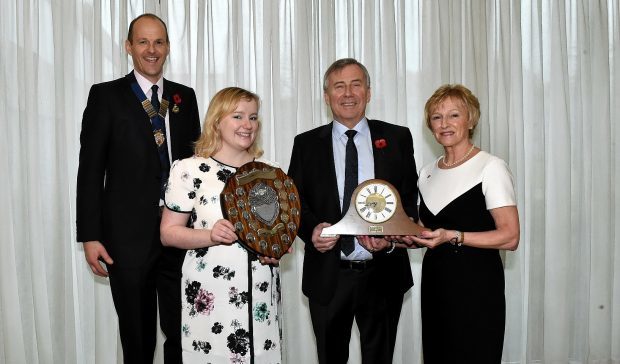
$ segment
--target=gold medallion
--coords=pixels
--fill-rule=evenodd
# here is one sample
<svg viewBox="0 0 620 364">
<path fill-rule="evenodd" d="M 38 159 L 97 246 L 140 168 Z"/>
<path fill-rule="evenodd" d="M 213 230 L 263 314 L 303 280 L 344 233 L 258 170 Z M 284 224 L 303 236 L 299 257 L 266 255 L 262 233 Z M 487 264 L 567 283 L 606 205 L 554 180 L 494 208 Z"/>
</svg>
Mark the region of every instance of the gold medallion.
<svg viewBox="0 0 620 364">
<path fill-rule="evenodd" d="M 158 147 L 161 147 L 165 141 L 165 135 L 161 129 L 158 129 L 153 132 L 155 140 L 156 143 Z"/>
</svg>

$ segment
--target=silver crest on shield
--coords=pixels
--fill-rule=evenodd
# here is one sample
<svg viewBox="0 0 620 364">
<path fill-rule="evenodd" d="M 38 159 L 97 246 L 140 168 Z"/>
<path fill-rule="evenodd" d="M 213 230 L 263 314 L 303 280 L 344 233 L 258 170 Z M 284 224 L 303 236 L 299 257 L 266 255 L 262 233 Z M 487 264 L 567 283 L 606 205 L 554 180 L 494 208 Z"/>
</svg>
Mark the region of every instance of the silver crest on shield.
<svg viewBox="0 0 620 364">
<path fill-rule="evenodd" d="M 275 221 L 278 215 L 280 208 L 277 193 L 273 188 L 261 182 L 259 182 L 253 186 L 249 193 L 248 200 L 251 207 L 251 211 L 256 217 L 261 222 L 268 225 L 272 225 Z"/>
</svg>

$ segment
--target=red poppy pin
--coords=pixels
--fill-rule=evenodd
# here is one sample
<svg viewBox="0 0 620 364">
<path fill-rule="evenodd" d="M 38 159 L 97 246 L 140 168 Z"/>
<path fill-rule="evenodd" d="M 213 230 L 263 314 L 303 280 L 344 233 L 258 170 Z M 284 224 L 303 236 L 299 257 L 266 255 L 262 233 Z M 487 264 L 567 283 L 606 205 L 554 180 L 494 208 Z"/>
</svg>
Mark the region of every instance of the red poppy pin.
<svg viewBox="0 0 620 364">
<path fill-rule="evenodd" d="M 380 149 L 382 149 L 386 147 L 387 145 L 387 143 L 385 139 L 379 139 L 374 141 L 375 148 Z"/>
<path fill-rule="evenodd" d="M 174 104 L 172 110 L 173 113 L 177 113 L 181 110 L 180 109 L 178 105 L 182 102 L 182 100 L 179 94 L 174 94 L 173 96 L 173 100 Z"/>
</svg>

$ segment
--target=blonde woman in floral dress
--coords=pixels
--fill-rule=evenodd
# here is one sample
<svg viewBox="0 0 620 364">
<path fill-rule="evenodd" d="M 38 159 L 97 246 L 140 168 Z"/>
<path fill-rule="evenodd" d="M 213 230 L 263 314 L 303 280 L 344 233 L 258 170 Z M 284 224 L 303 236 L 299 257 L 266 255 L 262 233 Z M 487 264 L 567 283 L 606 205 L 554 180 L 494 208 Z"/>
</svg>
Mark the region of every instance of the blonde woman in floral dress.
<svg viewBox="0 0 620 364">
<path fill-rule="evenodd" d="M 222 217 L 219 197 L 227 179 L 242 165 L 255 160 L 270 163 L 259 159 L 262 153 L 257 141 L 260 129 L 258 114 L 260 100 L 256 94 L 240 88 L 233 87 L 220 90 L 211 100 L 200 138 L 196 144 L 194 157 L 174 162 L 171 171 L 165 199 L 166 208 L 162 217 L 161 236 L 164 245 L 187 249 L 182 268 L 182 343 L 184 363 L 281 363 L 280 300 L 280 276 L 276 260 L 264 258 L 248 252 L 238 243 L 233 225 Z"/>
</svg>

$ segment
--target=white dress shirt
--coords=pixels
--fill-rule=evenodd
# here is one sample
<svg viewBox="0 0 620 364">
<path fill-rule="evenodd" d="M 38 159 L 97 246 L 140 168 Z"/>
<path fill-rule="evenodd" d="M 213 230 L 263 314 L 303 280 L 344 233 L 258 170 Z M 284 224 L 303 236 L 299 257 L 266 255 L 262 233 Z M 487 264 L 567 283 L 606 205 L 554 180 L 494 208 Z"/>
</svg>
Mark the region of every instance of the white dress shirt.
<svg viewBox="0 0 620 364">
<path fill-rule="evenodd" d="M 354 138 L 354 142 L 357 149 L 358 157 L 358 185 L 367 180 L 374 178 L 374 162 L 372 142 L 369 126 L 365 117 L 352 129 L 358 131 Z M 343 201 L 345 173 L 346 146 L 348 138 L 345 132 L 350 129 L 337 121 L 333 121 L 332 137 L 334 161 L 336 172 L 339 198 L 341 209 Z M 354 239 L 355 249 L 350 255 L 346 256 L 341 252 L 341 259 L 346 260 L 367 260 L 372 259 L 372 254 L 362 247 L 356 239 Z"/>
</svg>

